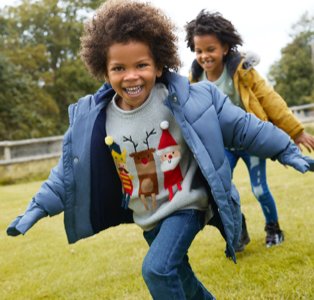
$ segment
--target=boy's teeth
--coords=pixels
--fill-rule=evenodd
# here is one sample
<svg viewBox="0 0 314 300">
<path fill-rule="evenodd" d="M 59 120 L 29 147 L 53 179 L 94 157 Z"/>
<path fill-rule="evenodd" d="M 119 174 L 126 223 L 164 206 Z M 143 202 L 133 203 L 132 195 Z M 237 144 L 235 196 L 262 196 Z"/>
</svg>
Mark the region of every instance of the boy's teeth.
<svg viewBox="0 0 314 300">
<path fill-rule="evenodd" d="M 141 89 L 141 87 L 139 86 L 135 87 L 126 88 L 127 93 L 132 94 L 137 94 Z"/>
</svg>

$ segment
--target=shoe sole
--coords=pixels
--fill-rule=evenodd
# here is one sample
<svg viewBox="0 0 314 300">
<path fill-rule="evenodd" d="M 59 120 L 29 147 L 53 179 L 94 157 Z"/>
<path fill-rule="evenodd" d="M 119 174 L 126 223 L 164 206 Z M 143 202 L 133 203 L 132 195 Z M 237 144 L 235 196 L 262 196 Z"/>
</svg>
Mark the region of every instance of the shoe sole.
<svg viewBox="0 0 314 300">
<path fill-rule="evenodd" d="M 266 248 L 268 248 L 282 244 L 284 242 L 284 238 L 282 235 L 282 238 L 276 243 L 272 243 L 266 244 Z"/>
<path fill-rule="evenodd" d="M 266 244 L 266 248 L 270 248 L 276 246 L 278 246 L 283 243 L 283 241 L 275 244 Z"/>
</svg>

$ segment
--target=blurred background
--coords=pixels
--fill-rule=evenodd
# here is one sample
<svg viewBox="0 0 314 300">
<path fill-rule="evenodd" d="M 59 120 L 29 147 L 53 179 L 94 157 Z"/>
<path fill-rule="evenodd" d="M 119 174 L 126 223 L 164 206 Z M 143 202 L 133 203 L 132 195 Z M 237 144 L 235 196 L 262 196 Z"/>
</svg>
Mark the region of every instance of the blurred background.
<svg viewBox="0 0 314 300">
<path fill-rule="evenodd" d="M 83 95 L 94 92 L 102 84 L 89 76 L 78 56 L 79 41 L 84 21 L 102 1 L 90 0 L 42 0 L 38 1 L 28 0 L 1 0 L 0 8 L 0 140 L 15 140 L 62 135 L 68 124 L 67 107 Z M 305 0 L 287 2 L 282 0 L 276 1 L 265 0 L 260 6 L 247 0 L 231 1 L 222 0 L 211 3 L 203 0 L 182 3 L 179 7 L 175 1 L 155 0 L 150 1 L 164 10 L 177 26 L 179 39 L 178 45 L 183 66 L 179 73 L 187 75 L 194 56 L 184 44 L 184 25 L 195 17 L 202 8 L 221 12 L 224 16 L 232 21 L 244 39 L 243 51 L 255 51 L 261 58 L 261 62 L 256 68 L 266 78 L 291 106 L 301 105 L 314 103 L 314 70 L 313 66 L 314 36 L 314 2 Z"/>
</svg>

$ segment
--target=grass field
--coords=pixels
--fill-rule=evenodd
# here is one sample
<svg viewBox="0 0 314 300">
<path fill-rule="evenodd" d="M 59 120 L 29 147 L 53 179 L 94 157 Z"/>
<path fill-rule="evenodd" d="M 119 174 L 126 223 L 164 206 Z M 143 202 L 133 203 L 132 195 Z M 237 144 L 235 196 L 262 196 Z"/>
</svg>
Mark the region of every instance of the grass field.
<svg viewBox="0 0 314 300">
<path fill-rule="evenodd" d="M 17 214 L 23 212 L 28 202 L 39 186 L 41 182 L 32 182 L 23 184 L 0 186 L 0 299 L 76 299 L 134 300 L 151 299 L 141 276 L 141 264 L 147 248 L 140 229 L 134 225 L 125 225 L 110 229 L 95 236 L 68 246 L 63 227 L 62 215 L 42 220 L 25 235 L 14 238 L 5 236 L 6 227 Z M 251 241 L 244 252 L 238 255 L 237 264 L 225 258 L 224 253 L 225 244 L 215 229 L 208 226 L 197 236 L 189 252 L 191 263 L 197 275 L 205 285 L 219 300 L 244 299 L 314 299 L 314 173 L 308 173 L 303 175 L 290 168 L 286 168 L 277 163 L 269 161 L 268 176 L 270 186 L 277 201 L 281 225 L 285 232 L 286 240 L 282 245 L 267 249 L 264 245 L 264 220 L 258 203 L 251 195 L 246 169 L 241 163 L 236 170 L 235 181 L 241 194 L 243 210 L 246 215 Z"/>
</svg>

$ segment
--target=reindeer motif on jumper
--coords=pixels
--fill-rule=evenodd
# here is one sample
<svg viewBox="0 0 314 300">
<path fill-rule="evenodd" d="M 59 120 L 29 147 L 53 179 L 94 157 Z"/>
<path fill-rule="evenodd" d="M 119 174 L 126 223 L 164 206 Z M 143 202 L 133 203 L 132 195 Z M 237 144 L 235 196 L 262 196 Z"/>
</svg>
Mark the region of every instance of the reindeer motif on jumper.
<svg viewBox="0 0 314 300">
<path fill-rule="evenodd" d="M 123 137 L 123 142 L 131 142 L 134 148 L 134 152 L 130 154 L 134 161 L 139 181 L 139 196 L 147 211 L 149 208 L 146 199 L 147 196 L 151 196 L 152 200 L 152 205 L 155 210 L 156 206 L 157 208 L 156 195 L 159 191 L 158 186 L 158 180 L 156 170 L 156 166 L 154 156 L 155 149 L 149 147 L 149 138 L 157 132 L 153 128 L 150 133 L 146 132 L 146 138 L 143 142 L 147 147 L 147 149 L 138 152 L 137 149 L 138 144 L 133 140 L 131 136 L 129 138 L 124 136 Z"/>
<path fill-rule="evenodd" d="M 111 151 L 111 154 L 114 160 L 115 165 L 118 172 L 118 175 L 121 181 L 123 190 L 122 200 L 122 204 L 121 206 L 126 209 L 128 208 L 129 202 L 133 192 L 133 186 L 132 179 L 134 178 L 129 172 L 126 165 L 126 155 L 127 153 L 125 148 L 121 153 L 121 151 L 120 146 L 114 142 L 112 137 L 108 135 L 105 139 L 105 144 L 108 145 Z"/>
<path fill-rule="evenodd" d="M 162 130 L 162 133 L 159 144 L 157 154 L 159 156 L 161 163 L 161 169 L 164 174 L 164 188 L 168 190 L 169 194 L 169 200 L 171 201 L 174 195 L 173 190 L 173 186 L 177 186 L 178 190 L 182 190 L 181 183 L 183 179 L 179 163 L 181 159 L 180 145 L 178 145 L 168 130 L 169 126 L 169 121 L 163 121 L 159 124 Z"/>
</svg>

